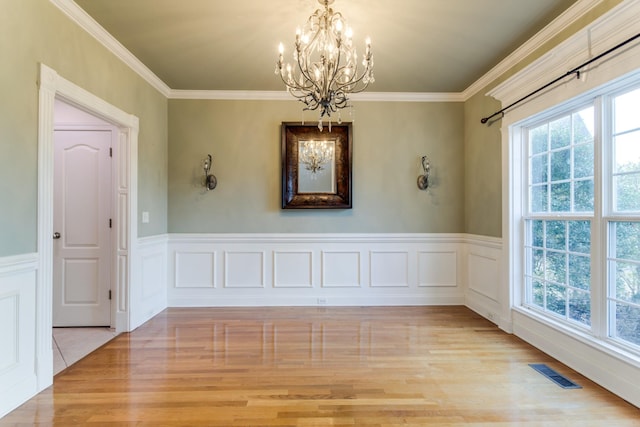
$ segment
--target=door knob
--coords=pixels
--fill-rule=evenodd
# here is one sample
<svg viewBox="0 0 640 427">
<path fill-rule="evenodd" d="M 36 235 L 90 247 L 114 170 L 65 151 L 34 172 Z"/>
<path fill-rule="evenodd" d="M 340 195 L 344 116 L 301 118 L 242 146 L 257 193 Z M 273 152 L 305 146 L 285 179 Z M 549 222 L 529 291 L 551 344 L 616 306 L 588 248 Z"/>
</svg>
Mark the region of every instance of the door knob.
<svg viewBox="0 0 640 427">
<path fill-rule="evenodd" d="M 53 239 L 60 239 L 61 236 L 59 232 L 54 232 L 53 237 Z"/>
</svg>

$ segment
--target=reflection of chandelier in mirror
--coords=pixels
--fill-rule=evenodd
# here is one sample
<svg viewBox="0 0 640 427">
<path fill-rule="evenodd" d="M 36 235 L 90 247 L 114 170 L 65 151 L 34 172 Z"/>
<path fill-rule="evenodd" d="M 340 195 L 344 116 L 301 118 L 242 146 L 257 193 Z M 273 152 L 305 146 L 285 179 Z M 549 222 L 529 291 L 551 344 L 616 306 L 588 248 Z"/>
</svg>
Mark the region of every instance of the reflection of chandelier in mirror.
<svg viewBox="0 0 640 427">
<path fill-rule="evenodd" d="M 324 116 L 330 117 L 332 112 L 338 112 L 338 123 L 342 123 L 339 110 L 349 106 L 348 101 L 349 94 L 363 91 L 369 84 L 374 82 L 373 71 L 373 59 L 370 39 L 366 39 L 366 48 L 361 63 L 363 67 L 362 72 L 358 74 L 358 56 L 352 42 L 352 30 L 347 24 L 341 13 L 333 11 L 329 6 L 335 0 L 317 0 L 325 9 L 317 9 L 309 18 L 303 29 L 298 28 L 296 32 L 295 49 L 293 53 L 294 65 L 282 63 L 284 48 L 281 42 L 279 49 L 279 57 L 275 73 L 279 74 L 291 94 L 305 105 L 304 110 L 320 110 L 318 128 L 322 130 L 322 120 Z"/>
<path fill-rule="evenodd" d="M 334 143 L 327 141 L 315 141 L 300 141 L 299 156 L 299 162 L 303 164 L 305 169 L 314 174 L 323 171 L 328 163 L 332 162 L 334 153 Z"/>
</svg>

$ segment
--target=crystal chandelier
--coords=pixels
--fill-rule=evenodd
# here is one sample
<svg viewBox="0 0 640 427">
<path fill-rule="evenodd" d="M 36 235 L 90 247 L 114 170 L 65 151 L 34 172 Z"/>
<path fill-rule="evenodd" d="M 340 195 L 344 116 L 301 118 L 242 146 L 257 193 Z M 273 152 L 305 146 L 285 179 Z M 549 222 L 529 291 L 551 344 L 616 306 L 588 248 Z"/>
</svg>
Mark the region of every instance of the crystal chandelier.
<svg viewBox="0 0 640 427">
<path fill-rule="evenodd" d="M 313 140 L 309 141 L 300 141 L 299 156 L 299 162 L 303 164 L 306 170 L 310 171 L 313 174 L 323 171 L 328 163 L 332 162 L 334 153 L 334 149 L 333 144 L 327 141 L 316 141 Z"/>
<path fill-rule="evenodd" d="M 374 82 L 373 69 L 373 59 L 370 41 L 367 37 L 365 53 L 361 62 L 363 68 L 359 71 L 357 51 L 352 41 L 352 30 L 347 24 L 341 13 L 335 12 L 329 6 L 335 0 L 317 0 L 324 8 L 318 9 L 311 15 L 302 29 L 298 28 L 296 32 L 295 49 L 293 53 L 294 65 L 283 62 L 284 46 L 279 44 L 279 57 L 275 73 L 279 74 L 291 94 L 305 105 L 304 110 L 320 110 L 318 128 L 322 130 L 322 119 L 326 116 L 331 126 L 330 115 L 338 111 L 338 124 L 341 120 L 339 110 L 349 106 L 348 94 L 362 92 L 369 84 Z"/>
</svg>

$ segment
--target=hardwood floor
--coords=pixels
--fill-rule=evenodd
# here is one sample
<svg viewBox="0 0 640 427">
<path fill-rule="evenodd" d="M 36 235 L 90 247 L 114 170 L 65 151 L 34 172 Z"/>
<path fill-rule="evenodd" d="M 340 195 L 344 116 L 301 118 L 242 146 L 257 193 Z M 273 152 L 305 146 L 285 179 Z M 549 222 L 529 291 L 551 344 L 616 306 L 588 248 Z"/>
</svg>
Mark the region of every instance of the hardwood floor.
<svg viewBox="0 0 640 427">
<path fill-rule="evenodd" d="M 72 426 L 125 425 L 148 426 L 464 426 L 640 426 L 640 410 L 612 394 L 515 337 L 499 330 L 492 324 L 464 307 L 401 307 L 333 308 L 210 308 L 168 309 L 130 334 L 122 334 L 56 376 L 52 386 L 0 420 L 0 425 L 49 425 Z M 544 363 L 581 385 L 583 389 L 562 389 L 529 367 L 528 363 Z"/>
</svg>

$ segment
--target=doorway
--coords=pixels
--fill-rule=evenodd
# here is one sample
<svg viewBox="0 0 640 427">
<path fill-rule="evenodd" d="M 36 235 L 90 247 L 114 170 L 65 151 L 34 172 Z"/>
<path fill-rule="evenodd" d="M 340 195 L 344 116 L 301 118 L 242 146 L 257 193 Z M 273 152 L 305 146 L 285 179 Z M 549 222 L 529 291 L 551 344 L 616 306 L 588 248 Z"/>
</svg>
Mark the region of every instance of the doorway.
<svg viewBox="0 0 640 427">
<path fill-rule="evenodd" d="M 54 110 L 54 137 L 53 264 L 53 327 L 112 326 L 111 311 L 111 273 L 113 261 L 112 242 L 113 213 L 112 209 L 114 196 L 112 159 L 113 147 L 117 134 L 117 129 L 101 119 L 56 99 Z"/>
<path fill-rule="evenodd" d="M 38 148 L 38 212 L 37 243 L 38 273 L 35 278 L 37 291 L 31 308 L 35 314 L 35 390 L 28 389 L 34 394 L 53 384 L 52 300 L 53 256 L 53 158 L 54 114 L 56 101 L 61 100 L 104 120 L 118 129 L 117 143 L 114 152 L 114 166 L 119 171 L 113 176 L 117 193 L 113 207 L 116 214 L 113 222 L 114 238 L 112 252 L 116 255 L 112 268 L 112 308 L 111 321 L 117 333 L 131 331 L 130 283 L 135 272 L 131 260 L 137 250 L 137 240 L 131 237 L 137 235 L 137 159 L 139 120 L 136 116 L 129 114 L 78 86 L 60 75 L 53 69 L 41 63 L 39 83 Z"/>
</svg>

